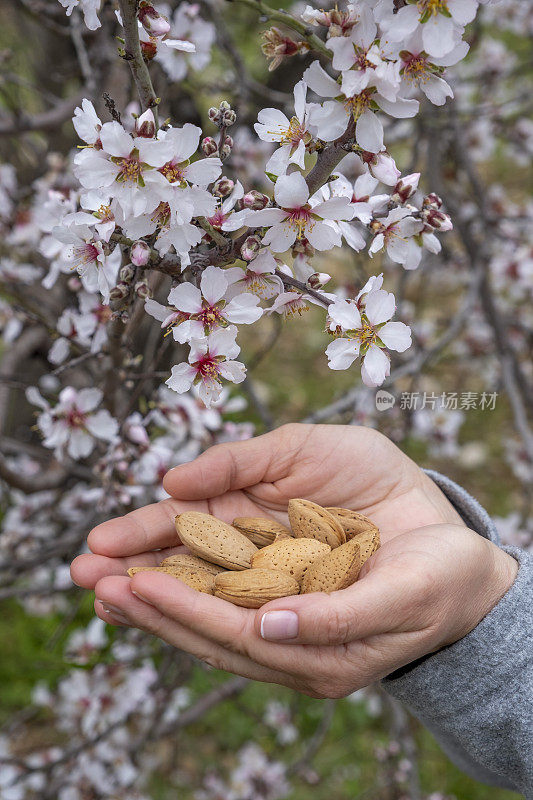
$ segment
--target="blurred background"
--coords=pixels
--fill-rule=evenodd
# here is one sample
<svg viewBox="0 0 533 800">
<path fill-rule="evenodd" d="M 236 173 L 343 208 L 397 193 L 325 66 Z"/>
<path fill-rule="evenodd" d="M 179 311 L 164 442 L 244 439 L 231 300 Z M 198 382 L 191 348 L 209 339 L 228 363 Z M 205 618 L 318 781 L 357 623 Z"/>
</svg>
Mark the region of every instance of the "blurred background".
<svg viewBox="0 0 533 800">
<path fill-rule="evenodd" d="M 131 397 L 129 425 L 121 451 L 62 465 L 43 447 L 25 391 L 30 385 L 51 392 L 65 385 L 91 385 L 95 364 L 80 353 L 65 321 L 56 323 L 71 286 L 67 275 L 48 288 L 40 283 L 55 255 L 49 250 L 50 203 L 75 191 L 70 164 L 78 142 L 70 117 L 83 97 L 90 97 L 105 120 L 113 103 L 125 121 L 137 107 L 127 64 L 117 57 L 117 28 L 112 1 L 101 3 L 102 30 L 88 32 L 77 9 L 70 18 L 55 0 L 3 0 L 0 15 L 0 594 L 0 800 L 169 800 L 176 797 L 193 800 L 452 800 L 509 800 L 517 795 L 476 784 L 451 765 L 429 734 L 376 686 L 339 701 L 320 701 L 219 673 L 137 631 L 112 629 L 94 618 L 91 595 L 71 586 L 67 565 L 83 548 L 88 530 L 99 521 L 164 496 L 158 485 L 166 469 L 217 442 L 250 436 L 289 421 L 339 422 L 377 427 L 421 465 L 437 469 L 459 482 L 495 516 L 504 542 L 532 548 L 533 384 L 532 96 L 531 92 L 533 12 L 529 3 L 507 0 L 482 8 L 466 34 L 471 50 L 466 60 L 446 72 L 456 98 L 438 108 L 426 102 L 414 120 L 389 120 L 386 138 L 402 174 L 421 170 L 423 191 L 440 194 L 455 230 L 441 237 L 443 252 L 426 257 L 414 272 L 345 248 L 324 256 L 320 267 L 353 294 L 372 273 L 385 272 L 385 286 L 396 293 L 398 318 L 412 325 L 415 341 L 408 360 L 394 365 L 383 404 L 376 406 L 376 390 L 362 386 L 357 369 L 332 373 L 327 367 L 322 316 L 318 308 L 292 320 L 271 314 L 240 336 L 250 378 L 209 412 L 192 395 L 182 399 L 160 388 L 173 360 L 169 339 L 161 346 L 158 324 L 146 317 L 139 324 L 118 377 Z M 226 98 L 237 111 L 234 154 L 225 166 L 225 175 L 268 191 L 262 168 L 270 147 L 255 136 L 252 126 L 261 107 L 293 108 L 292 89 L 311 57 L 295 55 L 270 72 L 260 36 L 270 25 L 245 4 L 214 1 L 156 6 L 172 20 L 176 35 L 196 42 L 197 55 L 153 60 L 150 69 L 163 114 L 177 125 L 193 121 L 211 135 L 206 110 Z M 70 343 L 69 361 L 55 362 L 50 350 L 60 338 Z M 339 169 L 354 179 L 362 170 L 356 158 L 348 155 Z M 140 342 L 157 352 L 156 364 L 146 374 Z M 109 322 L 100 306 L 96 326 Z M 283 4 L 294 13 L 305 7 Z"/>
</svg>

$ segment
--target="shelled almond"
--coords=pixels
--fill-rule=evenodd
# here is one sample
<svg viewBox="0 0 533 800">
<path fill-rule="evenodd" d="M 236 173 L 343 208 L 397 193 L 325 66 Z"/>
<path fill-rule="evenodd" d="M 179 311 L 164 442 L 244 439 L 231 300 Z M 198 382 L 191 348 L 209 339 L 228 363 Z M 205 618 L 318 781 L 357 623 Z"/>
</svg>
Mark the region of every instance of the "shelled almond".
<svg viewBox="0 0 533 800">
<path fill-rule="evenodd" d="M 190 511 L 176 516 L 177 543 L 187 546 L 188 551 L 165 557 L 158 567 L 133 567 L 128 570 L 130 577 L 140 571 L 154 571 L 169 574 L 193 588 L 247 608 L 258 608 L 271 600 L 292 595 L 317 591 L 330 592 L 346 588 L 355 582 L 364 563 L 380 547 L 379 529 L 370 519 L 354 511 L 338 507 L 324 508 L 309 500 L 295 498 L 288 503 L 289 528 L 271 519 L 244 517 L 235 518 L 231 525 L 208 514 Z"/>
</svg>

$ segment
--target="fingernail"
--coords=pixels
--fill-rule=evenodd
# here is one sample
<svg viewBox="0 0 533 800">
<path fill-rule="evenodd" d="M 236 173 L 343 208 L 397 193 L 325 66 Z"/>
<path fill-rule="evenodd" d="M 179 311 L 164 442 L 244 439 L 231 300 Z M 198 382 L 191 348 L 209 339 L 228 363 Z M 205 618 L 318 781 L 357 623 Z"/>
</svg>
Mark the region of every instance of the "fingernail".
<svg viewBox="0 0 533 800">
<path fill-rule="evenodd" d="M 145 603 L 146 603 L 149 605 L 153 605 L 153 604 L 136 591 L 135 592 L 132 588 L 131 590 L 132 594 Z"/>
<path fill-rule="evenodd" d="M 124 614 L 122 610 L 112 605 L 102 603 L 102 606 L 105 612 L 113 616 L 114 618 L 123 623 L 129 624 L 129 620 L 127 618 Z"/>
<path fill-rule="evenodd" d="M 298 616 L 294 611 L 270 611 L 265 613 L 261 620 L 261 634 L 262 638 L 273 641 L 290 639 L 295 638 L 298 634 Z"/>
</svg>

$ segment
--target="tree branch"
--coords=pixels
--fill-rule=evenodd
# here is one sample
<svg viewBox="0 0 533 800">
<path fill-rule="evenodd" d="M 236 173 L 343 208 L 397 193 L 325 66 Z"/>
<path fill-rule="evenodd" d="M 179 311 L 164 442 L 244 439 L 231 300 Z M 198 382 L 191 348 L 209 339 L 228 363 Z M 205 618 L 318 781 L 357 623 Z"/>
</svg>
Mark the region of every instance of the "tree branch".
<svg viewBox="0 0 533 800">
<path fill-rule="evenodd" d="M 124 57 L 128 62 L 136 86 L 143 111 L 151 108 L 157 121 L 157 113 L 158 99 L 155 93 L 147 65 L 143 56 L 139 36 L 137 13 L 138 7 L 138 0 L 118 0 L 123 25 L 125 42 L 125 53 Z"/>
</svg>

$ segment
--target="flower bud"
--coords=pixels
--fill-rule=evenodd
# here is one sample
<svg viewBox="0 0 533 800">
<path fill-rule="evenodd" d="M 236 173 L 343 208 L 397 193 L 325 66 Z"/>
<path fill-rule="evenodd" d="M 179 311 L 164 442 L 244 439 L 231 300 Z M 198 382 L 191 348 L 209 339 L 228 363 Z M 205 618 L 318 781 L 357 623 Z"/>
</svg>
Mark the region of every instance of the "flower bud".
<svg viewBox="0 0 533 800">
<path fill-rule="evenodd" d="M 130 287 L 126 283 L 120 282 L 111 290 L 109 295 L 111 300 L 120 300 L 124 299 L 129 295 Z"/>
<path fill-rule="evenodd" d="M 213 155 L 218 152 L 218 146 L 214 138 L 210 137 L 205 137 L 201 143 L 201 148 L 203 153 L 207 156 Z"/>
<path fill-rule="evenodd" d="M 142 299 L 146 299 L 151 297 L 151 291 L 146 281 L 140 281 L 135 284 L 134 290 L 138 297 Z"/>
<path fill-rule="evenodd" d="M 148 41 L 142 41 L 140 42 L 142 54 L 145 61 L 150 61 L 154 58 L 157 53 L 157 43 L 155 39 L 151 39 Z"/>
<path fill-rule="evenodd" d="M 232 137 L 228 135 L 225 137 L 224 144 L 231 149 L 234 145 L 234 141 Z"/>
<path fill-rule="evenodd" d="M 414 173 L 399 179 L 395 186 L 391 198 L 392 201 L 398 203 L 405 203 L 415 192 L 418 187 L 419 177 L 420 179 L 420 173 Z"/>
<path fill-rule="evenodd" d="M 135 275 L 135 270 L 132 264 L 129 264 L 122 267 L 119 273 L 119 277 L 121 282 L 126 283 L 130 283 Z"/>
<path fill-rule="evenodd" d="M 221 116 L 219 109 L 215 107 L 210 107 L 208 111 L 208 117 L 213 123 L 218 124 L 220 120 Z"/>
<path fill-rule="evenodd" d="M 221 159 L 222 160 L 226 159 L 231 153 L 231 147 L 227 145 L 229 144 L 224 144 L 220 150 L 219 154 Z"/>
<path fill-rule="evenodd" d="M 150 248 L 143 240 L 137 240 L 132 246 L 130 250 L 130 257 L 132 262 L 135 266 L 142 267 L 146 266 L 149 262 L 151 253 Z"/>
<path fill-rule="evenodd" d="M 136 136 L 150 139 L 155 137 L 156 131 L 156 125 L 154 115 L 151 109 L 148 109 L 135 120 L 135 134 Z"/>
<path fill-rule="evenodd" d="M 252 190 L 244 195 L 242 199 L 242 206 L 251 210 L 262 210 L 269 204 L 270 200 L 266 195 L 256 190 Z"/>
<path fill-rule="evenodd" d="M 307 287 L 312 289 L 317 290 L 321 289 L 331 278 L 330 274 L 322 273 L 314 273 L 310 275 L 306 282 Z"/>
<path fill-rule="evenodd" d="M 232 109 L 228 109 L 230 110 L 224 112 L 221 117 L 222 123 L 225 127 L 231 127 L 235 122 L 237 117 L 236 112 Z"/>
<path fill-rule="evenodd" d="M 217 180 L 213 186 L 212 193 L 214 196 L 222 198 L 228 196 L 233 190 L 235 185 L 234 181 L 224 176 L 223 176 Z"/>
<path fill-rule="evenodd" d="M 433 228 L 444 232 L 451 230 L 453 226 L 449 215 L 439 210 L 432 207 L 427 207 L 422 209 L 421 216 L 424 222 L 425 222 Z"/>
<path fill-rule="evenodd" d="M 424 197 L 423 202 L 423 206 L 431 206 L 439 210 L 442 205 L 442 199 L 435 193 L 430 193 Z"/>
<path fill-rule="evenodd" d="M 254 258 L 261 248 L 262 244 L 260 236 L 255 235 L 251 235 L 246 238 L 241 247 L 241 255 L 244 260 L 250 261 Z"/>
<path fill-rule="evenodd" d="M 171 25 L 166 18 L 158 13 L 154 7 L 148 2 L 141 2 L 138 13 L 138 19 L 147 33 L 153 37 L 162 37 L 169 33 Z"/>
</svg>

